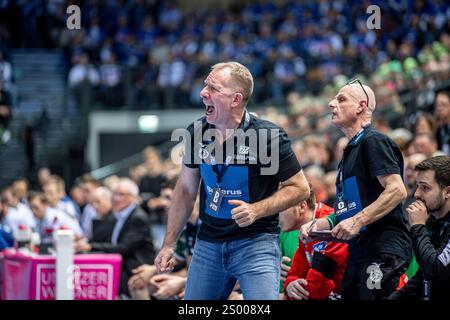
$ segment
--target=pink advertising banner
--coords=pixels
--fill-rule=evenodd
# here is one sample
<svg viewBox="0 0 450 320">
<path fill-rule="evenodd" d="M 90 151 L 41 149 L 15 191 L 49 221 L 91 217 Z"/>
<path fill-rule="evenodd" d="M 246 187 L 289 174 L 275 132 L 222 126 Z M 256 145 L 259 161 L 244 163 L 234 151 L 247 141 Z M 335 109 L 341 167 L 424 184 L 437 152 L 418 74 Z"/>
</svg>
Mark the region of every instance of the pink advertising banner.
<svg viewBox="0 0 450 320">
<path fill-rule="evenodd" d="M 3 284 L 2 293 L 3 300 L 54 300 L 56 295 L 55 288 L 56 273 L 55 268 L 55 257 L 46 255 L 28 256 L 16 251 L 4 251 L 2 265 L 2 280 Z M 68 270 L 67 285 L 74 289 L 74 296 L 75 300 L 112 300 L 116 299 L 118 292 L 120 278 L 121 264 L 121 256 L 117 254 L 86 254 L 84 255 L 75 255 L 73 269 Z"/>
</svg>

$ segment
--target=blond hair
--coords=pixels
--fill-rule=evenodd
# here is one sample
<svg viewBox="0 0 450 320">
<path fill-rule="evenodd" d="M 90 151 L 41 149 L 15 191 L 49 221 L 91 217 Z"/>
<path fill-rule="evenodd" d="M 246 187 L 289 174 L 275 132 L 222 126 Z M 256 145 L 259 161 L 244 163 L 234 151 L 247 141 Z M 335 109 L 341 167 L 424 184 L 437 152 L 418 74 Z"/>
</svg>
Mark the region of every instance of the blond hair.
<svg viewBox="0 0 450 320">
<path fill-rule="evenodd" d="M 210 70 L 219 70 L 227 68 L 230 70 L 230 75 L 232 80 L 234 84 L 240 91 L 243 95 L 244 101 L 246 104 L 249 100 L 253 92 L 254 84 L 253 77 L 251 73 L 248 68 L 241 64 L 237 62 L 232 61 L 230 62 L 226 62 L 218 63 L 212 66 Z"/>
</svg>

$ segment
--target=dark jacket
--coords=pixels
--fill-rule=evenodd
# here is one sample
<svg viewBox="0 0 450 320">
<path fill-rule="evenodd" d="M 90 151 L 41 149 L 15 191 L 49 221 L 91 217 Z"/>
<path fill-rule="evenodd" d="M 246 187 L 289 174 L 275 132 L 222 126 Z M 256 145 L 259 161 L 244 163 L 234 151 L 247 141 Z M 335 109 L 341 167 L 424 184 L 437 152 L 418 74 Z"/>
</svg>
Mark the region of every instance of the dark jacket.
<svg viewBox="0 0 450 320">
<path fill-rule="evenodd" d="M 153 245 L 150 227 L 147 216 L 143 210 L 138 205 L 130 214 L 123 225 L 118 237 L 117 244 L 116 246 L 111 243 L 111 239 L 107 242 L 91 242 L 92 251 L 108 253 L 118 253 L 122 255 L 122 269 L 121 276 L 120 293 L 127 293 L 127 283 L 128 279 L 132 274 L 132 270 L 143 264 L 152 264 L 155 256 L 155 251 Z"/>
<path fill-rule="evenodd" d="M 112 234 L 116 220 L 115 216 L 111 213 L 102 219 L 96 219 L 92 220 L 92 237 L 90 241 L 90 243 L 102 242 L 110 242 L 111 240 Z"/>
<path fill-rule="evenodd" d="M 450 211 L 446 216 L 440 219 L 436 219 L 431 215 L 426 224 L 427 225 L 413 225 L 410 230 L 415 256 L 419 266 L 419 269 L 414 277 L 412 277 L 402 289 L 392 294 L 390 299 L 397 300 L 420 300 L 424 298 L 424 280 L 428 281 L 430 290 L 429 291 L 430 300 L 447 300 L 450 296 Z"/>
</svg>

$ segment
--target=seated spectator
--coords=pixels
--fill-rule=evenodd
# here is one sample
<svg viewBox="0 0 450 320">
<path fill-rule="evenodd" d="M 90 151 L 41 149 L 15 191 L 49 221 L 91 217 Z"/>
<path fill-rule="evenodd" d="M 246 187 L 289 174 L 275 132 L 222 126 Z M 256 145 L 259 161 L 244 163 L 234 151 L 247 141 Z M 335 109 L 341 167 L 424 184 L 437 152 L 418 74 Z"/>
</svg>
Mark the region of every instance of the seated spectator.
<svg viewBox="0 0 450 320">
<path fill-rule="evenodd" d="M 11 228 L 7 223 L 5 219 L 8 209 L 7 199 L 5 199 L 1 194 L 0 196 L 0 251 L 7 248 L 12 247 L 14 244 L 14 239 L 13 232 Z"/>
<path fill-rule="evenodd" d="M 6 144 L 10 141 L 11 137 L 11 133 L 9 129 L 12 112 L 11 109 L 12 103 L 11 99 L 10 94 L 3 89 L 3 83 L 0 78 L 0 142 Z"/>
<path fill-rule="evenodd" d="M 81 184 L 74 184 L 70 189 L 69 193 L 71 198 L 80 210 L 81 213 L 86 205 L 86 204 L 83 191 L 80 185 Z"/>
<path fill-rule="evenodd" d="M 24 226 L 31 229 L 35 227 L 35 221 L 32 213 L 28 206 L 20 202 L 12 186 L 4 188 L 1 194 L 7 208 L 6 215 L 4 218 L 5 223 L 9 225 L 14 233 L 18 231 L 21 226 Z"/>
<path fill-rule="evenodd" d="M 162 166 L 161 157 L 157 149 L 152 146 L 148 146 L 143 151 L 144 163 L 146 170 L 146 174 L 141 178 L 140 182 L 139 187 L 142 197 L 146 200 L 151 198 L 160 196 L 161 188 L 161 184 L 167 181 L 162 171 Z"/>
<path fill-rule="evenodd" d="M 450 91 L 441 91 L 437 93 L 435 104 L 435 109 L 434 114 L 437 120 L 438 126 L 436 134 L 436 138 L 438 145 L 438 149 L 443 151 L 448 155 L 450 155 Z"/>
<path fill-rule="evenodd" d="M 65 214 L 58 210 L 50 207 L 48 200 L 42 192 L 31 192 L 28 198 L 29 203 L 35 219 L 35 230 L 39 235 L 41 239 L 41 243 L 43 243 L 44 239 L 48 238 L 52 239 L 53 231 L 60 229 L 69 229 L 73 231 L 76 239 L 83 236 L 77 222 L 70 218 Z"/>
<path fill-rule="evenodd" d="M 415 168 L 417 172 L 417 183 L 418 187 L 415 196 L 417 200 L 406 209 L 411 227 L 410 232 L 413 244 L 414 252 L 419 268 L 416 274 L 407 282 L 405 286 L 391 295 L 390 300 L 439 300 L 446 301 L 450 294 L 450 156 L 438 156 L 426 160 L 418 164 Z"/>
<path fill-rule="evenodd" d="M 430 134 L 434 136 L 436 135 L 437 126 L 436 121 L 436 119 L 431 114 L 427 113 L 419 113 L 416 118 L 415 127 L 415 135 L 426 134 Z"/>
<path fill-rule="evenodd" d="M 96 189 L 101 186 L 101 183 L 88 174 L 82 176 L 80 184 L 83 193 L 84 201 L 85 205 L 83 209 L 80 221 L 82 229 L 88 241 L 92 238 L 92 222 L 96 217 L 96 213 L 94 207 L 92 206 L 93 198 L 93 194 Z"/>
<path fill-rule="evenodd" d="M 403 207 L 406 209 L 411 203 L 415 201 L 414 193 L 415 193 L 417 187 L 416 182 L 417 173 L 415 170 L 416 165 L 425 160 L 426 156 L 420 153 L 415 153 L 406 158 L 405 158 L 404 181 L 405 186 L 407 190 L 408 195 L 404 202 Z"/>
<path fill-rule="evenodd" d="M 299 229 L 303 221 L 302 217 L 307 210 L 315 211 L 316 205 L 316 201 L 313 189 L 310 183 L 310 196 L 306 201 L 302 201 L 299 205 L 279 213 L 279 222 L 281 230 L 279 238 L 279 243 L 282 260 L 281 259 L 280 288 L 280 301 L 285 299 L 283 287 L 287 274 L 291 267 L 292 260 L 299 244 Z"/>
<path fill-rule="evenodd" d="M 109 108 L 118 108 L 124 106 L 123 85 L 122 86 L 123 79 L 121 66 L 116 63 L 116 54 L 112 52 L 106 56 L 99 68 L 100 76 L 100 100 L 104 107 Z"/>
<path fill-rule="evenodd" d="M 314 240 L 306 244 L 300 241 L 298 247 L 292 260 L 292 265 L 287 274 L 284 286 L 284 291 L 288 300 L 302 300 L 313 299 L 322 300 L 335 297 L 340 292 L 343 275 L 347 265 L 348 252 L 347 251 L 347 244 L 338 242 L 329 242 L 321 240 Z M 311 200 L 308 206 L 306 202 L 302 202 L 298 205 L 289 209 L 282 213 L 286 215 L 296 215 L 297 220 L 296 225 L 297 228 L 304 224 L 319 218 L 327 216 L 334 211 L 333 209 L 321 203 L 316 203 L 314 209 L 311 209 Z"/>
<path fill-rule="evenodd" d="M 4 56 L 2 51 L 0 49 L 0 82 L 3 83 L 4 90 L 8 91 L 11 89 L 12 79 L 12 68 L 11 63 L 4 59 Z"/>
<path fill-rule="evenodd" d="M 140 184 L 141 179 L 145 174 L 146 176 L 146 169 L 144 165 L 140 164 L 141 165 L 132 166 L 129 168 L 128 173 L 129 177 L 138 185 Z"/>
<path fill-rule="evenodd" d="M 153 265 L 143 265 L 133 270 L 134 275 L 129 279 L 128 284 L 129 290 L 133 299 L 140 300 L 144 300 L 155 299 L 159 300 L 174 299 L 182 299 L 184 294 L 184 289 L 186 282 L 187 270 L 189 266 L 194 246 L 199 224 L 200 222 L 198 218 L 199 214 L 199 198 L 197 198 L 192 214 L 189 219 L 187 224 L 177 241 L 175 249 L 174 256 L 177 262 L 176 266 L 170 274 L 156 274 L 156 267 Z"/>
<path fill-rule="evenodd" d="M 81 53 L 77 63 L 70 69 L 68 76 L 68 85 L 72 93 L 78 107 L 82 114 L 86 114 L 93 103 L 97 88 L 100 81 L 100 76 L 98 71 L 94 65 L 90 64 L 88 53 Z"/>
<path fill-rule="evenodd" d="M 98 187 L 94 192 L 92 198 L 92 207 L 95 209 L 96 215 L 95 219 L 92 222 L 92 237 L 89 242 L 109 242 L 111 238 L 114 226 L 116 222 L 116 217 L 112 214 L 111 191 L 105 187 Z"/>
<path fill-rule="evenodd" d="M 28 205 L 27 199 L 29 190 L 29 184 L 27 179 L 22 177 L 15 179 L 12 186 L 15 193 L 20 203 L 24 203 L 22 204 Z"/>
<path fill-rule="evenodd" d="M 95 67 L 89 63 L 89 55 L 86 53 L 81 54 L 78 62 L 73 66 L 69 72 L 68 79 L 68 83 L 70 88 L 75 88 L 83 84 L 83 83 L 87 83 L 92 86 L 96 86 L 99 82 L 100 79 L 99 74 Z"/>
<path fill-rule="evenodd" d="M 79 209 L 73 201 L 66 195 L 65 188 L 65 183 L 63 179 L 56 175 L 52 175 L 49 180 L 44 186 L 44 192 L 47 199 L 51 207 L 60 211 L 65 214 L 71 219 L 75 220 L 78 225 L 80 216 Z M 81 233 L 81 228 L 79 229 L 80 233 Z"/>
<path fill-rule="evenodd" d="M 442 151 L 438 150 L 438 147 L 437 142 L 433 134 L 420 134 L 416 136 L 415 137 L 413 141 L 413 142 L 415 153 L 421 153 L 425 155 L 427 159 L 436 156 L 445 154 Z"/>
<path fill-rule="evenodd" d="M 51 174 L 52 174 L 49 168 L 45 167 L 41 167 L 38 171 L 37 176 L 39 187 L 41 191 L 43 191 L 43 187 L 50 179 Z"/>
<path fill-rule="evenodd" d="M 156 214 L 159 222 L 166 222 L 168 209 L 171 203 L 172 198 L 173 190 L 175 186 L 175 182 L 171 181 L 161 183 L 161 189 L 160 196 L 152 198 L 148 201 L 146 205 L 150 212 Z"/>
<path fill-rule="evenodd" d="M 179 96 L 182 92 L 180 88 L 185 80 L 187 69 L 186 63 L 181 59 L 173 54 L 170 51 L 167 60 L 161 63 L 159 68 L 157 80 L 157 84 L 161 94 L 162 98 L 162 106 L 167 109 L 173 109 L 176 103 L 180 103 L 182 102 Z"/>
<path fill-rule="evenodd" d="M 333 208 L 334 206 L 335 201 L 336 197 L 336 187 L 335 182 L 336 184 L 337 171 L 331 171 L 327 173 L 326 173 L 324 177 L 324 181 L 327 197 L 324 201 L 325 204 Z"/>
<path fill-rule="evenodd" d="M 139 190 L 136 184 L 127 178 L 122 178 L 115 187 L 112 192 L 112 209 L 116 220 L 110 241 L 106 242 L 87 242 L 83 239 L 75 243 L 75 250 L 78 252 L 94 252 L 117 253 L 122 254 L 122 269 L 119 293 L 129 295 L 127 283 L 129 279 L 133 274 L 134 269 L 143 264 L 153 264 L 155 254 L 151 234 L 149 223 L 146 215 L 138 205 L 138 200 Z"/>
</svg>

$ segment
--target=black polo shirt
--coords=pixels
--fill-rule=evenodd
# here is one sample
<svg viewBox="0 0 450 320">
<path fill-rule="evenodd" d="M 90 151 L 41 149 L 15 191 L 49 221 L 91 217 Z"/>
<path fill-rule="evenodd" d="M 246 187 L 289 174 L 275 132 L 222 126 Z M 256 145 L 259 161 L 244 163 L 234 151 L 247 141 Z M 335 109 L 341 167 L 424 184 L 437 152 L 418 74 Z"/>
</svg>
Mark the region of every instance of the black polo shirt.
<svg viewBox="0 0 450 320">
<path fill-rule="evenodd" d="M 343 159 L 340 164 L 336 183 L 337 199 L 335 206 L 336 219 L 339 222 L 356 214 L 376 200 L 385 189 L 376 177 L 391 174 L 403 175 L 403 158 L 399 148 L 390 138 L 379 132 L 369 125 L 361 131 L 349 142 L 344 151 Z M 389 213 L 380 219 L 364 227 L 357 236 L 350 241 L 348 247 L 350 262 L 367 260 L 381 253 L 387 253 L 399 256 L 409 262 L 412 252 L 407 219 L 400 203 Z"/>
<path fill-rule="evenodd" d="M 229 137 L 221 146 L 222 156 L 208 148 L 213 145 L 214 139 L 205 138 L 205 133 L 209 129 L 214 129 L 213 125 L 208 124 L 204 116 L 188 127 L 191 144 L 184 159 L 184 164 L 190 168 L 199 168 L 201 177 L 200 196 L 200 218 L 202 222 L 199 229 L 198 238 L 206 241 L 215 242 L 229 241 L 253 236 L 259 233 L 279 233 L 278 220 L 278 214 L 260 218 L 247 227 L 240 227 L 231 216 L 232 205 L 228 204 L 228 200 L 236 199 L 251 203 L 257 202 L 270 196 L 278 190 L 279 183 L 292 177 L 302 169 L 291 147 L 290 140 L 284 130 L 272 123 L 258 118 L 246 112 L 239 127 L 245 134 L 256 133 L 252 139 L 248 138 L 241 144 L 235 139 L 233 144 Z M 221 187 L 223 195 L 223 199 L 217 212 L 212 211 L 208 206 L 219 177 L 214 171 L 214 160 L 216 160 L 217 167 L 219 173 L 225 164 L 229 163 L 221 179 Z M 262 174 L 264 169 L 267 170 L 278 161 L 278 170 L 272 174 Z M 273 153 L 278 155 L 278 160 L 270 158 L 269 163 L 266 156 Z M 200 136 L 202 142 L 198 141 Z"/>
</svg>

